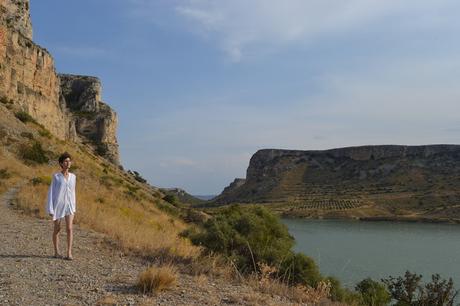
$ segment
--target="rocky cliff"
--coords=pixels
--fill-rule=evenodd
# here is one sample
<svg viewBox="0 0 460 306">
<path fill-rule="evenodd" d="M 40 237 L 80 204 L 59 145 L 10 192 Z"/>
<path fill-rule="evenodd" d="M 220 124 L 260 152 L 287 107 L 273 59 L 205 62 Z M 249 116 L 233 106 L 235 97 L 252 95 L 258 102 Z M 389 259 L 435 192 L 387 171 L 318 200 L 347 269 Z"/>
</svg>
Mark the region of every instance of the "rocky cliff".
<svg viewBox="0 0 460 306">
<path fill-rule="evenodd" d="M 100 83 L 97 79 L 89 77 L 64 75 L 60 77 L 56 72 L 53 58 L 49 52 L 32 41 L 32 28 L 29 10 L 29 0 L 0 0 L 0 98 L 13 102 L 14 108 L 26 112 L 58 138 L 62 140 L 89 143 L 95 148 L 96 152 L 115 163 L 119 163 L 118 148 L 116 137 L 117 118 L 115 112 L 106 104 L 101 101 Z"/>
<path fill-rule="evenodd" d="M 118 122 L 116 113 L 106 104 L 101 101 L 101 84 L 99 79 L 95 77 L 64 74 L 59 74 L 61 94 L 61 99 L 70 112 L 77 134 L 81 136 L 85 142 L 95 146 L 96 150 L 100 155 L 104 156 L 114 163 L 119 163 L 118 146 L 116 135 L 116 130 Z"/>
<path fill-rule="evenodd" d="M 219 204 L 238 203 L 275 203 L 293 210 L 302 210 L 306 214 L 323 210 L 341 210 L 370 207 L 383 213 L 400 211 L 404 214 L 403 210 L 446 214 L 451 213 L 460 214 L 460 184 L 460 145 L 385 146 L 361 146 L 318 151 L 272 150 L 261 150 L 254 154 L 248 167 L 246 180 L 237 184 L 233 183 L 214 201 Z"/>
</svg>

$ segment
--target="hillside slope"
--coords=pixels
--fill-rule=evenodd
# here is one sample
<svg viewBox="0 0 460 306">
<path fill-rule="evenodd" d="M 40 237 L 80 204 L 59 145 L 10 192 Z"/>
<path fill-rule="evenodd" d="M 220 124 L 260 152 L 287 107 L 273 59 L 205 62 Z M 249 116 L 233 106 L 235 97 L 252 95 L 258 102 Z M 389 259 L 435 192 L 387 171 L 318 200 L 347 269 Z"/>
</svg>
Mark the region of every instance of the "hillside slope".
<svg viewBox="0 0 460 306">
<path fill-rule="evenodd" d="M 241 203 L 265 203 L 286 214 L 291 215 L 313 217 L 351 217 L 362 218 L 371 217 L 392 218 L 396 217 L 426 220 L 437 220 L 450 219 L 456 222 L 460 217 L 460 145 L 395 146 L 371 146 L 353 147 L 319 151 L 274 150 L 259 150 L 251 159 L 247 172 L 247 178 L 231 184 L 214 202 L 218 204 Z"/>
</svg>

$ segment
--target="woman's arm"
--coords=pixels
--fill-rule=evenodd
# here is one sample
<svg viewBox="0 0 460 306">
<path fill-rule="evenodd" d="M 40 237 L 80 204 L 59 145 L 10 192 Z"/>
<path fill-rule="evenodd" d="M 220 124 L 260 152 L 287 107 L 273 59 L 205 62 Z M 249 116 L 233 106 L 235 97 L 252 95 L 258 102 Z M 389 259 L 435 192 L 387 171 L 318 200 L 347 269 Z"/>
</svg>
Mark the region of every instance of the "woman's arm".
<svg viewBox="0 0 460 306">
<path fill-rule="evenodd" d="M 76 211 L 76 175 L 74 175 L 74 182 L 72 190 L 72 198 L 73 210 Z"/>
<path fill-rule="evenodd" d="M 49 215 L 54 215 L 54 203 L 55 199 L 54 193 L 56 188 L 55 187 L 55 177 L 53 174 L 52 179 L 48 192 L 46 204 L 46 210 Z"/>
</svg>

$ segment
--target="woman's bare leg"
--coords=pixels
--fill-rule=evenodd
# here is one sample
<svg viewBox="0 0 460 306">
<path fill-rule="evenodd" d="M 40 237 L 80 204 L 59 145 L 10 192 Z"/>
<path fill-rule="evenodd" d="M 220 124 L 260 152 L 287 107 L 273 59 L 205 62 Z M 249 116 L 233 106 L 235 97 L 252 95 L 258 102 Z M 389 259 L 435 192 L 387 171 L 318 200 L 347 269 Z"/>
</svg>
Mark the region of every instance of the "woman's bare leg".
<svg viewBox="0 0 460 306">
<path fill-rule="evenodd" d="M 53 240 L 54 250 L 54 254 L 55 256 L 59 256 L 59 242 L 58 235 L 60 231 L 61 220 L 55 220 L 54 223 Z"/>
<path fill-rule="evenodd" d="M 65 216 L 66 225 L 67 237 L 67 258 L 72 259 L 72 251 L 73 233 L 73 215 L 67 215 L 69 216 Z"/>
</svg>

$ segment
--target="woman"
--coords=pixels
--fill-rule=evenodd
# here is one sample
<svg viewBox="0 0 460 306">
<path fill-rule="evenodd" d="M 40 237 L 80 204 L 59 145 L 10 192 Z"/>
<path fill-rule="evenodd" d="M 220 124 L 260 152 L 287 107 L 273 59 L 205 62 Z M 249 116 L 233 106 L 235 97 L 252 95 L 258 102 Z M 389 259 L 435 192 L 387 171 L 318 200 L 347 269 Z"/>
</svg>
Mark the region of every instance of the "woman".
<svg viewBox="0 0 460 306">
<path fill-rule="evenodd" d="M 76 198 L 75 194 L 76 176 L 68 171 L 71 165 L 71 156 L 66 152 L 61 155 L 58 160 L 62 171 L 53 174 L 52 181 L 49 188 L 47 202 L 46 206 L 48 214 L 52 217 L 54 222 L 53 241 L 55 258 L 60 258 L 59 249 L 59 242 L 58 235 L 60 231 L 62 218 L 64 218 L 66 223 L 67 239 L 67 255 L 64 259 L 72 260 L 73 225 L 73 219 L 76 209 Z"/>
</svg>

